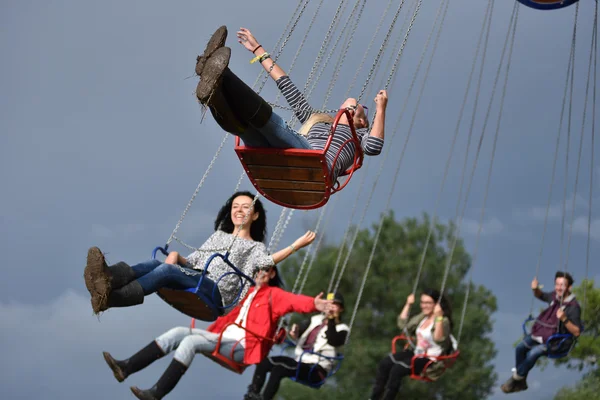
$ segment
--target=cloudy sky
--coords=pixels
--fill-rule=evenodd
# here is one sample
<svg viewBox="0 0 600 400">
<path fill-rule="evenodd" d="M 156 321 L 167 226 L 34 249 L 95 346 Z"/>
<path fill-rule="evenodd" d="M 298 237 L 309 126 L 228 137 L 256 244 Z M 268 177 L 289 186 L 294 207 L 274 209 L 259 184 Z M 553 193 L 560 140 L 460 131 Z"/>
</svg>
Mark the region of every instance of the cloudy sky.
<svg viewBox="0 0 600 400">
<path fill-rule="evenodd" d="M 224 135 L 208 113 L 204 119 L 195 98 L 194 61 L 213 31 L 222 24 L 230 27 L 231 67 L 246 82 L 253 83 L 261 67 L 247 63 L 250 55 L 232 39 L 237 26 L 249 27 L 267 49 L 272 49 L 296 7 L 297 1 L 77 1 L 20 1 L 0 3 L 0 152 L 0 184 L 5 188 L 0 199 L 0 250 L 5 257 L 0 284 L 0 318 L 3 322 L 0 397 L 8 399 L 77 399 L 131 398 L 127 385 L 152 386 L 169 361 L 159 362 L 119 385 L 106 368 L 100 352 L 107 349 L 117 357 L 127 357 L 170 327 L 190 322 L 153 295 L 140 307 L 108 311 L 99 320 L 92 315 L 82 276 L 88 246 L 98 245 L 112 262 L 145 260 L 154 246 L 165 243 Z M 499 299 L 493 338 L 500 353 L 494 362 L 501 381 L 507 378 L 513 363 L 512 343 L 520 336 L 520 322 L 528 313 L 531 299 L 530 282 L 536 271 L 573 26 L 575 7 L 545 13 L 521 7 L 510 75 L 485 218 L 473 280 L 490 288 Z M 362 226 L 374 224 L 385 205 L 402 145 L 410 130 L 411 136 L 391 203 L 398 217 L 433 213 L 487 2 L 452 0 L 419 109 L 415 109 L 422 80 L 422 70 L 398 131 L 393 131 L 440 1 L 426 1 L 416 19 L 389 92 L 387 143 L 391 150 Z M 593 1 L 582 1 L 578 24 L 569 174 L 565 173 L 566 130 L 562 137 L 540 278 L 548 288 L 560 263 L 563 186 L 568 177 L 566 234 L 575 215 L 568 268 L 579 282 L 585 273 L 590 163 L 590 128 L 586 126 L 577 193 L 574 186 L 593 18 Z M 179 233 L 187 242 L 200 244 L 210 233 L 214 214 L 236 185 L 241 169 L 229 140 Z M 199 357 L 170 397 L 241 398 L 252 372 L 239 377 Z M 496 0 L 473 136 L 480 136 L 514 2 Z M 334 109 L 342 102 L 388 1 L 368 3 L 327 106 Z M 497 90 L 463 225 L 463 234 L 469 250 L 474 250 L 501 90 Z M 357 194 L 365 205 L 382 158 L 367 160 L 365 187 L 358 178 L 344 190 L 325 231 L 329 240 L 339 240 Z M 325 1 L 290 74 L 303 87 L 339 2 Z M 438 214 L 444 221 L 454 218 L 473 102 L 472 90 Z M 550 398 L 559 387 L 576 382 L 580 375 L 552 367 L 531 372 L 530 390 L 511 399 Z M 407 1 L 381 61 L 382 67 L 363 99 L 367 106 L 390 73 L 389 60 L 412 1 Z M 320 1 L 312 0 L 279 59 L 284 69 L 291 64 Z M 598 216 L 598 162 L 593 167 L 594 192 L 590 276 L 600 280 L 596 260 L 600 231 Z M 281 242 L 285 246 L 315 222 L 319 212 L 296 212 Z M 399 1 L 394 1 L 352 93 L 359 93 Z M 315 106 L 322 105 L 342 41 L 311 97 Z M 269 230 L 273 229 L 281 208 L 268 205 Z M 277 91 L 269 81 L 262 94 L 273 102 Z M 341 19 L 347 18 L 354 1 L 348 1 Z"/>
</svg>

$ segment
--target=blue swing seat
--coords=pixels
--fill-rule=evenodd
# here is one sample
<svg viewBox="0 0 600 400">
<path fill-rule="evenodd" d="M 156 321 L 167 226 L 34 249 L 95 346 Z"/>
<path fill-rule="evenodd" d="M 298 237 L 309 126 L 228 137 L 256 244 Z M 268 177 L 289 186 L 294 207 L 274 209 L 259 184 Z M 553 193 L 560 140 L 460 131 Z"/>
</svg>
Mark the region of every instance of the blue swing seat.
<svg viewBox="0 0 600 400">
<path fill-rule="evenodd" d="M 308 350 L 304 350 L 299 358 L 295 376 L 290 377 L 291 380 L 302 385 L 317 389 L 324 385 L 328 378 L 334 375 L 341 367 L 342 362 L 344 358 L 343 354 L 339 353 L 335 356 L 325 356 L 319 353 Z M 335 364 L 334 366 L 322 380 L 315 382 L 301 379 L 299 376 L 302 359 L 306 354 L 317 355 L 319 358 L 328 360 Z M 281 351 L 282 356 L 286 350 L 291 347 L 295 348 L 297 344 L 286 338 L 285 343 Z M 308 376 L 310 378 L 318 365 L 319 364 L 315 364 L 310 368 Z"/>
<path fill-rule="evenodd" d="M 577 342 L 577 337 L 570 333 L 557 333 L 552 335 L 547 339 L 545 344 L 547 349 L 547 357 L 551 359 L 559 359 L 568 356 L 571 351 L 575 346 Z M 530 332 L 527 328 L 527 324 L 536 320 L 531 314 L 522 324 L 522 328 L 525 336 L 530 335 Z"/>
<path fill-rule="evenodd" d="M 167 288 L 162 288 L 157 291 L 157 295 L 171 306 L 184 314 L 196 319 L 211 322 L 215 320 L 222 314 L 223 310 L 230 308 L 236 305 L 245 287 L 246 283 L 255 284 L 253 280 L 238 269 L 229 259 L 229 251 L 225 255 L 218 253 L 212 254 L 206 262 L 199 281 L 196 287 L 189 288 L 180 290 Z M 228 275 L 236 275 L 239 279 L 240 283 L 240 287 L 236 297 L 231 303 L 227 305 L 217 304 L 215 297 L 217 293 L 219 282 Z M 200 290 L 203 280 L 207 274 L 211 263 L 216 258 L 221 258 L 232 270 L 221 275 L 215 283 L 211 295 L 207 295 Z M 161 247 L 156 247 L 152 253 L 152 258 L 156 260 L 156 255 L 158 251 L 167 256 L 168 254 L 166 245 L 165 248 Z"/>
</svg>

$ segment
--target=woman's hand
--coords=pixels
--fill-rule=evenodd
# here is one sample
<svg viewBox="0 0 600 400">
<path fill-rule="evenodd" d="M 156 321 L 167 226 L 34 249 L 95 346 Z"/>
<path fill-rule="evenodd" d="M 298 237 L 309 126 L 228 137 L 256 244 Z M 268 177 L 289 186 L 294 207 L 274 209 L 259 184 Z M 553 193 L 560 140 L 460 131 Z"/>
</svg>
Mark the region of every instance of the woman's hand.
<svg viewBox="0 0 600 400">
<path fill-rule="evenodd" d="M 415 300 L 415 295 L 412 293 L 408 295 L 406 301 L 406 305 L 411 306 L 414 304 Z"/>
<path fill-rule="evenodd" d="M 386 90 L 380 90 L 376 96 L 374 100 L 376 104 L 378 109 L 383 110 L 386 108 L 388 99 Z"/>
<path fill-rule="evenodd" d="M 443 309 L 442 308 L 439 303 L 436 303 L 435 307 L 433 312 L 435 317 L 443 317 L 444 315 Z"/>
<path fill-rule="evenodd" d="M 327 309 L 329 305 L 333 304 L 333 300 L 325 300 L 321 297 L 323 297 L 323 292 L 322 292 L 314 298 L 314 300 L 315 308 L 319 311 L 323 312 Z"/>
<path fill-rule="evenodd" d="M 246 49 L 252 52 L 259 46 L 258 42 L 251 32 L 247 29 L 242 27 L 236 34 L 239 43 L 243 45 Z"/>
<path fill-rule="evenodd" d="M 311 231 L 307 231 L 304 235 L 298 238 L 293 244 L 294 248 L 297 250 L 301 248 L 305 247 L 313 242 L 316 236 L 316 234 L 315 233 Z"/>
</svg>

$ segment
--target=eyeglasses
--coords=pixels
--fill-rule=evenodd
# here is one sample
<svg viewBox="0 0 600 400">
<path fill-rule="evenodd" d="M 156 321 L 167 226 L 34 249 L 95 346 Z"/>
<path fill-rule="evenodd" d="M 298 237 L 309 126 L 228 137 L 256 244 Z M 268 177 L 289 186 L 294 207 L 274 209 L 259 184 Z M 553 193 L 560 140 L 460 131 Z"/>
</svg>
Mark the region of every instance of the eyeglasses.
<svg viewBox="0 0 600 400">
<path fill-rule="evenodd" d="M 357 105 L 352 106 L 348 106 L 347 108 L 353 110 L 355 113 L 358 106 L 359 105 L 361 105 L 363 107 L 365 114 L 365 119 L 369 120 L 368 119 L 368 107 L 359 103 L 355 104 Z"/>
</svg>

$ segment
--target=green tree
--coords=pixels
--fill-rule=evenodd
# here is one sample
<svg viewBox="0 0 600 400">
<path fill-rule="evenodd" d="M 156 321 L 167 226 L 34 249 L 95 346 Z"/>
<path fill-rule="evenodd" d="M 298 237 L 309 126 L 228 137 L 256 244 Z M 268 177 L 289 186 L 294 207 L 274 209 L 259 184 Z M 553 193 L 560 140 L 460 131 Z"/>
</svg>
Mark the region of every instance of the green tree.
<svg viewBox="0 0 600 400">
<path fill-rule="evenodd" d="M 565 400 L 586 399 L 593 400 L 600 399 L 600 371 L 597 363 L 600 358 L 600 343 L 598 340 L 600 333 L 600 289 L 594 287 L 594 281 L 589 279 L 583 281 L 581 285 L 575 288 L 574 291 L 582 306 L 583 311 L 582 318 L 584 325 L 584 332 L 579 338 L 577 344 L 571 352 L 569 357 L 554 361 L 557 365 L 566 364 L 568 368 L 574 368 L 580 370 L 587 368 L 589 370 L 578 384 L 573 387 L 567 387 L 560 390 L 555 397 L 556 400 Z"/>
<path fill-rule="evenodd" d="M 331 399 L 364 399 L 369 396 L 378 362 L 390 352 L 392 338 L 400 333 L 396 325 L 396 318 L 413 286 L 428 230 L 430 220 L 426 213 L 422 219 L 410 218 L 398 223 L 391 212 L 385 216 L 382 231 L 359 309 L 352 330 L 350 340 L 344 351 L 345 358 L 341 370 L 318 392 L 288 380 L 284 381 L 279 394 L 281 398 L 291 400 L 319 397 Z M 404 398 L 434 398 L 448 400 L 481 400 L 489 395 L 496 380 L 491 361 L 496 355 L 495 347 L 489 337 L 493 327 L 490 316 L 496 309 L 496 299 L 486 287 L 472 285 L 462 333 L 459 358 L 454 367 L 435 383 L 427 383 L 406 379 L 402 384 L 401 392 Z M 346 304 L 345 321 L 349 322 L 373 244 L 376 226 L 359 232 L 339 289 L 345 297 Z M 450 244 L 454 236 L 455 226 L 436 223 L 426 256 L 418 289 L 429 287 L 440 288 Z M 448 277 L 445 291 L 453 305 L 454 335 L 458 333 L 461 313 L 467 287 L 466 276 L 472 264 L 460 238 L 456 246 Z M 324 246 L 318 255 L 303 292 L 311 295 L 326 290 L 340 248 L 332 245 Z M 287 277 L 287 282 L 292 282 L 299 270 L 300 259 L 292 259 L 282 270 Z M 418 313 L 418 302 L 411 312 Z"/>
</svg>

